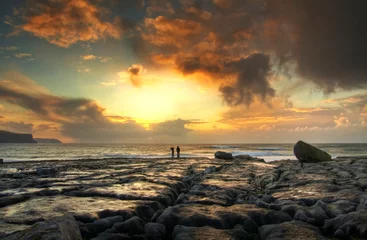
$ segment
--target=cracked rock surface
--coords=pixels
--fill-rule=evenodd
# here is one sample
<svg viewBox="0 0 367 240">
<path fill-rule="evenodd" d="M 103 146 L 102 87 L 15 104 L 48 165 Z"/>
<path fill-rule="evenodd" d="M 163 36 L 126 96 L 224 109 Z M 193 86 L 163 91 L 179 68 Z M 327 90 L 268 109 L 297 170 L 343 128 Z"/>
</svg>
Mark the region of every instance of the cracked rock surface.
<svg viewBox="0 0 367 240">
<path fill-rule="evenodd" d="M 236 157 L 227 160 L 202 158 L 190 159 L 127 159 L 10 163 L 3 164 L 0 170 L 0 238 L 11 239 L 33 229 L 41 223 L 43 228 L 47 228 L 47 223 L 64 216 L 69 213 L 67 222 L 74 226 L 78 226 L 82 239 L 212 239 L 361 239 L 367 239 L 367 158 L 338 158 L 331 161 L 318 163 L 304 163 L 303 168 L 298 161 L 287 160 L 267 163 L 260 159 L 248 157 Z"/>
</svg>

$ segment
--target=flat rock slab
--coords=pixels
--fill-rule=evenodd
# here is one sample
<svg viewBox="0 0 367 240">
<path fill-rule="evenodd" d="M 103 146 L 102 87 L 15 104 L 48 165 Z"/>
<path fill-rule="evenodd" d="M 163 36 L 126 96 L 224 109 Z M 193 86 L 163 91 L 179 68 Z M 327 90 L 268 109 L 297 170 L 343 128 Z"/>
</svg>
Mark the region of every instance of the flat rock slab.
<svg viewBox="0 0 367 240">
<path fill-rule="evenodd" d="M 55 218 L 51 220 L 35 224 L 31 227 L 23 231 L 15 233 L 3 238 L 3 240 L 28 240 L 32 239 L 51 240 L 82 240 L 80 232 L 79 227 L 73 216 L 69 214 L 63 217 Z"/>
<path fill-rule="evenodd" d="M 255 239 L 243 230 L 237 229 L 223 230 L 214 228 L 209 226 L 201 227 L 189 227 L 178 225 L 174 228 L 173 235 L 173 240 L 207 240 L 220 239 L 243 240 L 250 240 Z"/>
<path fill-rule="evenodd" d="M 308 240 L 325 240 L 328 238 L 323 237 L 319 232 L 317 228 L 313 226 L 303 222 L 297 221 L 289 222 L 280 224 L 270 225 L 265 225 L 259 228 L 259 233 L 262 240 L 274 240 L 287 239 Z"/>
<path fill-rule="evenodd" d="M 0 219 L 5 222 L 16 224 L 31 224 L 48 219 L 65 215 L 67 213 L 72 213 L 75 215 L 89 215 L 90 217 L 99 218 L 99 214 L 107 211 L 116 212 L 116 216 L 119 211 L 123 211 L 134 212 L 138 206 L 152 204 L 148 201 L 123 201 L 118 199 L 98 197 L 82 197 L 56 196 L 54 197 L 36 197 L 24 202 L 16 204 L 0 209 Z"/>
<path fill-rule="evenodd" d="M 261 222 L 268 211 L 257 207 L 251 204 L 239 204 L 227 207 L 216 205 L 211 205 L 209 206 L 197 204 L 189 204 L 185 205 L 175 205 L 164 210 L 157 220 L 157 222 L 165 225 L 168 231 L 172 231 L 175 225 L 180 225 L 196 227 L 211 226 L 218 229 L 226 229 L 233 228 L 237 224 L 242 224 L 247 219 L 251 218 L 257 221 Z"/>
</svg>

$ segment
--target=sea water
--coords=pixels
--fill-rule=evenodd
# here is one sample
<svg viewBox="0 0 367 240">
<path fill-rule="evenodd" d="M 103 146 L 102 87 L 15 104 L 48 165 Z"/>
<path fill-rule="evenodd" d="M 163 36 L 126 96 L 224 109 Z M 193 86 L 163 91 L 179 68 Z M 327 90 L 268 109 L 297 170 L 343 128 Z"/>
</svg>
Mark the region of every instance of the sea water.
<svg viewBox="0 0 367 240">
<path fill-rule="evenodd" d="M 171 158 L 171 153 L 170 148 L 178 145 L 164 144 L 78 144 L 74 143 L 66 144 L 44 144 L 38 143 L 36 144 L 0 144 L 0 158 L 4 159 L 4 162 L 19 161 L 65 160 L 90 159 L 127 158 Z M 285 159 L 296 159 L 293 153 L 293 144 L 200 144 L 180 144 L 182 158 L 195 157 L 201 157 L 214 158 L 214 153 L 217 151 L 231 152 L 234 156 L 244 154 L 248 154 L 254 157 L 258 157 L 270 161 Z M 329 153 L 332 157 L 345 156 L 367 156 L 367 144 L 312 144 L 315 146 Z"/>
</svg>

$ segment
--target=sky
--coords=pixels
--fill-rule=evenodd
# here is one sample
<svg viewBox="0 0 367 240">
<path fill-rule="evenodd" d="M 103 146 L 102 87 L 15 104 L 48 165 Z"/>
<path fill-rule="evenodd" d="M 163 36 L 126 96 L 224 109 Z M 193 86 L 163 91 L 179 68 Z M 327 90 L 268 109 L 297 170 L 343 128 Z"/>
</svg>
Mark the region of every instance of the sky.
<svg viewBox="0 0 367 240">
<path fill-rule="evenodd" d="M 22 133 L 31 133 L 38 138 L 57 138 L 64 142 L 131 143 L 291 143 L 301 140 L 317 143 L 344 143 L 367 142 L 367 21 L 366 0 L 110 0 L 1 0 L 0 5 L 0 129 Z"/>
</svg>

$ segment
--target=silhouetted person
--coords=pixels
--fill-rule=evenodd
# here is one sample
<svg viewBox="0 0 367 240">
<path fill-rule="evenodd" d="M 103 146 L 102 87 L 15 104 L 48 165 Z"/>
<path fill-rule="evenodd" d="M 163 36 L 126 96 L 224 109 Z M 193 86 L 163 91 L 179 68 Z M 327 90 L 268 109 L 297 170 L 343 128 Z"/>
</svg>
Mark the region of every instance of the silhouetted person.
<svg viewBox="0 0 367 240">
<path fill-rule="evenodd" d="M 180 156 L 180 147 L 178 145 L 176 149 L 177 154 L 177 158 L 181 157 Z"/>
<path fill-rule="evenodd" d="M 172 158 L 174 158 L 174 147 L 171 147 L 170 149 L 172 153 Z"/>
</svg>

